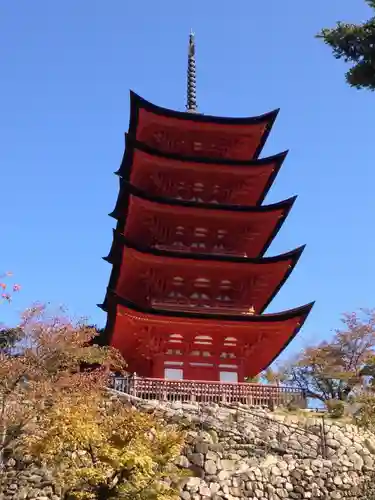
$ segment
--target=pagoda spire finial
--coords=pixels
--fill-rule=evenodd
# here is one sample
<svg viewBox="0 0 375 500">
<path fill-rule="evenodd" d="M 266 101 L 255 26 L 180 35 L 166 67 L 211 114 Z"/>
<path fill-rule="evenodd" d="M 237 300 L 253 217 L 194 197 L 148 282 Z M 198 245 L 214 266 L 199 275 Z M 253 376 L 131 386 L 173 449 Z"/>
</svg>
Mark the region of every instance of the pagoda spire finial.
<svg viewBox="0 0 375 500">
<path fill-rule="evenodd" d="M 191 30 L 189 37 L 188 58 L 187 81 L 187 97 L 186 110 L 193 113 L 197 112 L 196 86 L 196 71 L 195 48 L 195 35 Z"/>
</svg>

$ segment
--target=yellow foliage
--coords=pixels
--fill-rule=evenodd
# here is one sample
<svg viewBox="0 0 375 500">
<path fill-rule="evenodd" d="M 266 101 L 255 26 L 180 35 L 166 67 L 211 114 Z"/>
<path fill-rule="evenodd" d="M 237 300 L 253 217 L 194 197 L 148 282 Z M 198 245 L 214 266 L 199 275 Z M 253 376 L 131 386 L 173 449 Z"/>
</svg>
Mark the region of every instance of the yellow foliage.
<svg viewBox="0 0 375 500">
<path fill-rule="evenodd" d="M 73 398 L 67 398 L 45 415 L 38 433 L 25 439 L 23 451 L 45 462 L 48 467 L 52 469 L 59 485 L 73 497 L 87 499 L 102 499 L 119 498 L 137 500 L 145 499 L 168 500 L 176 497 L 175 485 L 181 476 L 179 471 L 173 464 L 174 459 L 180 454 L 183 443 L 183 435 L 171 426 L 156 422 L 153 417 L 125 407 L 121 402 L 106 401 L 97 395 L 87 395 L 80 400 Z"/>
<path fill-rule="evenodd" d="M 174 482 L 181 475 L 173 463 L 183 444 L 183 436 L 172 427 L 157 422 L 149 415 L 140 413 L 127 407 L 123 403 L 109 400 L 107 388 L 111 369 L 122 371 L 123 361 L 119 353 L 113 349 L 94 346 L 89 343 L 96 331 L 81 324 L 75 324 L 61 317 L 47 317 L 43 307 L 33 307 L 24 313 L 19 329 L 22 333 L 21 343 L 17 347 L 17 356 L 5 350 L 0 351 L 0 465 L 6 449 L 22 453 L 45 463 L 55 475 L 56 481 L 67 497 L 85 500 L 93 499 L 108 500 L 115 498 L 138 500 L 169 500 L 175 497 Z"/>
</svg>

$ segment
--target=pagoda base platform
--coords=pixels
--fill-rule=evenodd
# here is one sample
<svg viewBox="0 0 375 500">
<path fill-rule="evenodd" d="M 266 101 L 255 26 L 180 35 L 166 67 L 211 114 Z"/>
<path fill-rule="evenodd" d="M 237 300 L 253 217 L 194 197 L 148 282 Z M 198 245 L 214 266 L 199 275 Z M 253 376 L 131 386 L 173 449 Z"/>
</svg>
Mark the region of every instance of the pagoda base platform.
<svg viewBox="0 0 375 500">
<path fill-rule="evenodd" d="M 301 408 L 306 408 L 306 400 L 302 391 L 293 387 L 263 384 L 215 382 L 184 380 L 170 380 L 154 378 L 145 378 L 132 375 L 128 377 L 113 377 L 111 389 L 139 398 L 147 400 L 172 401 L 208 403 L 242 403 L 250 406 L 269 407 L 285 406 L 291 403 Z"/>
</svg>

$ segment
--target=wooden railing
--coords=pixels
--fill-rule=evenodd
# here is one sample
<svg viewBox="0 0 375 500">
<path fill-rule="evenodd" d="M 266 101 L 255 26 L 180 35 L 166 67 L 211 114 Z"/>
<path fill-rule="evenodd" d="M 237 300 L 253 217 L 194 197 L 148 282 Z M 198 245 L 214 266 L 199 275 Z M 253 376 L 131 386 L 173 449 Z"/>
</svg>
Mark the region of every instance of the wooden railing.
<svg viewBox="0 0 375 500">
<path fill-rule="evenodd" d="M 112 389 L 140 398 L 149 400 L 195 402 L 208 403 L 212 402 L 221 403 L 241 403 L 253 406 L 285 405 L 292 402 L 300 407 L 306 407 L 305 395 L 301 391 L 293 387 L 247 383 L 230 383 L 199 381 L 154 379 L 134 376 L 128 377 L 113 377 L 112 382 Z"/>
</svg>

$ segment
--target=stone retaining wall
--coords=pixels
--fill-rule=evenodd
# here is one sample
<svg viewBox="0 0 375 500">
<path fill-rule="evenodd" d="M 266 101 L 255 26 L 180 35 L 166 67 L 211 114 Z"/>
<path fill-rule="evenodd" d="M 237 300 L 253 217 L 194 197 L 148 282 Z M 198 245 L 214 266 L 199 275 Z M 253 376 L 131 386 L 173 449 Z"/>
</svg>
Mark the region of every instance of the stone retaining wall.
<svg viewBox="0 0 375 500">
<path fill-rule="evenodd" d="M 146 402 L 131 400 L 142 411 L 153 412 L 165 420 L 180 423 L 187 431 L 186 448 L 177 461 L 179 467 L 189 470 L 190 476 L 182 483 L 180 497 L 184 500 L 234 500 L 246 498 L 265 500 L 292 499 L 361 499 L 372 500 L 370 484 L 375 481 L 375 436 L 361 430 L 355 426 L 325 419 L 324 430 L 321 418 L 277 414 L 254 408 L 211 405 L 205 406 L 191 404 Z M 17 464 L 11 458 L 2 476 L 0 487 L 0 500 L 61 500 L 53 485 L 53 478 L 45 471 L 31 464 Z"/>
</svg>

